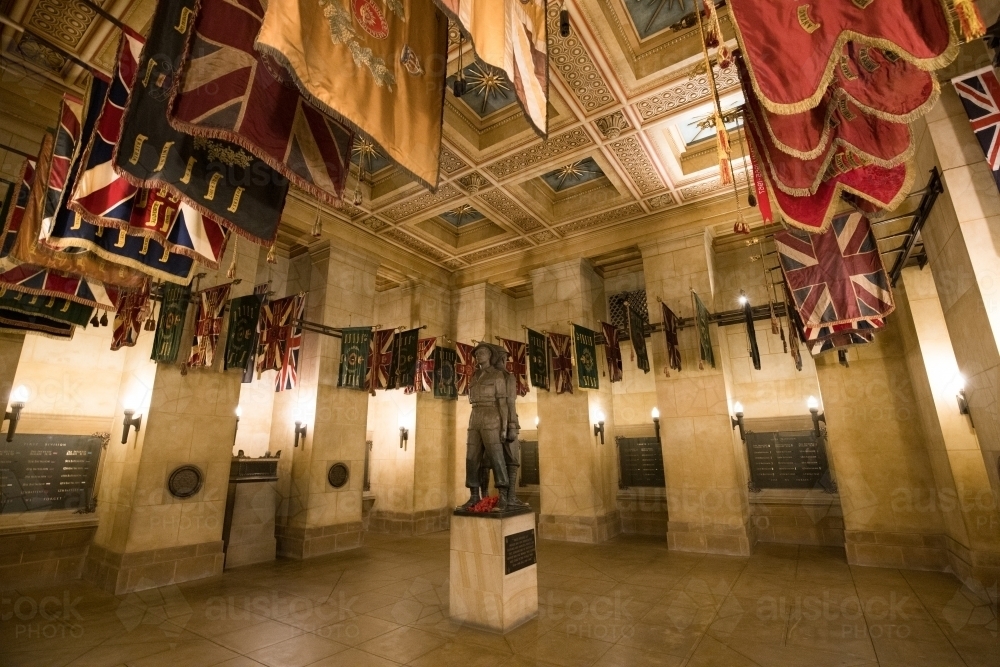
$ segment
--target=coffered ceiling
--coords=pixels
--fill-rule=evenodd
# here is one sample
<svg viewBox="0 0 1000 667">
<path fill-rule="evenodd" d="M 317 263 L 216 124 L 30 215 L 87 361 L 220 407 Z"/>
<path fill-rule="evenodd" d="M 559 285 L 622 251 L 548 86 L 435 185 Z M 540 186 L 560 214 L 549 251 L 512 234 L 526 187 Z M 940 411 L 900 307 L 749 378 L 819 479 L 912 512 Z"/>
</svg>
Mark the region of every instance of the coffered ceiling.
<svg viewBox="0 0 1000 667">
<path fill-rule="evenodd" d="M 324 225 L 349 224 L 449 272 L 461 271 L 642 219 L 713 197 L 733 197 L 733 187 L 719 184 L 713 137 L 695 127 L 710 111 L 711 101 L 693 17 L 693 0 L 565 0 L 572 20 L 572 34 L 564 39 L 558 34 L 558 3 L 550 0 L 548 13 L 550 82 L 549 137 L 543 142 L 527 124 L 509 83 L 499 71 L 476 62 L 465 40 L 461 53 L 456 29 L 451 29 L 450 62 L 439 186 L 433 193 L 410 180 L 366 142 L 358 141 L 343 208 L 324 210 Z M 55 125 L 61 85 L 82 91 L 87 74 L 69 59 L 9 23 L 25 26 L 53 44 L 108 72 L 112 68 L 118 32 L 92 9 L 77 0 L 0 0 L 3 15 L 10 20 L 0 31 L 2 57 L 0 143 L 33 154 L 44 130 Z M 103 8 L 141 31 L 148 25 L 154 0 L 103 0 Z M 735 70 L 716 71 L 726 107 L 740 102 Z M 287 247 L 310 240 L 302 224 L 283 224 L 278 243 Z M 4 179 L 13 180 L 21 157 L 9 151 L 0 151 L 0 168 Z M 465 95 L 456 99 L 450 88 L 460 69 L 467 83 Z M 737 168 L 737 182 L 745 181 L 745 172 Z M 725 30 L 729 25 L 725 9 L 721 10 Z M 741 147 L 734 134 L 736 157 Z"/>
</svg>

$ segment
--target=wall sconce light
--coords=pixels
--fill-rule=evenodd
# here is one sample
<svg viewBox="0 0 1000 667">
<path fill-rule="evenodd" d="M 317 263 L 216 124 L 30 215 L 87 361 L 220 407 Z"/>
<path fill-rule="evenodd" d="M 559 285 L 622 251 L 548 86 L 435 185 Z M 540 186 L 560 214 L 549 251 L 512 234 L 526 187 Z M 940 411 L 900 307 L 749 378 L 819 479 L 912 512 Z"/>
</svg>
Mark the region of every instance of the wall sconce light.
<svg viewBox="0 0 1000 667">
<path fill-rule="evenodd" d="M 974 428 L 975 428 L 966 394 L 964 388 L 958 390 L 956 397 L 958 404 L 960 414 L 968 416 L 970 424 Z M 10 435 L 8 435 L 8 442 L 10 439 Z"/>
<path fill-rule="evenodd" d="M 807 406 L 811 414 L 814 426 L 814 433 L 817 438 L 821 437 L 822 435 L 819 424 L 821 422 L 826 423 L 825 413 L 820 413 L 818 401 L 814 396 L 809 396 L 807 400 Z"/>
<path fill-rule="evenodd" d="M 658 408 L 654 407 L 651 412 L 651 415 L 654 426 L 656 438 L 659 442 L 660 438 L 660 423 L 659 419 L 660 415 Z"/>
<path fill-rule="evenodd" d="M 5 412 L 4 420 L 8 420 L 9 423 L 6 441 L 11 442 L 14 435 L 23 409 L 27 401 L 28 395 L 27 389 L 23 385 L 19 385 L 10 395 L 10 409 Z"/>
<path fill-rule="evenodd" d="M 600 441 L 602 445 L 605 444 L 605 424 L 604 417 L 603 413 L 598 412 L 596 416 L 596 420 L 597 422 L 594 426 L 594 436 L 600 436 Z"/>
<path fill-rule="evenodd" d="M 141 414 L 136 415 L 134 409 L 124 409 L 123 430 L 121 444 L 127 444 L 130 428 L 134 426 L 137 435 L 141 426 L 142 418 Z"/>
<path fill-rule="evenodd" d="M 238 427 L 242 413 L 242 409 L 239 404 L 235 409 L 236 424 L 234 430 L 234 443 L 235 445 L 236 435 L 238 432 Z"/>
<path fill-rule="evenodd" d="M 734 405 L 735 418 L 731 418 L 732 429 L 736 429 L 738 427 L 742 442 L 746 440 L 744 421 L 744 409 L 741 402 L 737 401 Z"/>
<path fill-rule="evenodd" d="M 538 416 L 536 416 L 534 420 L 534 423 L 536 430 L 539 426 L 540 421 Z"/>
<path fill-rule="evenodd" d="M 403 426 L 399 426 L 400 436 L 400 448 L 406 449 L 406 445 L 408 442 L 408 437 L 409 433 L 407 428 Z"/>
<path fill-rule="evenodd" d="M 295 421 L 294 440 L 294 447 L 298 448 L 300 436 L 304 445 L 307 432 L 307 428 L 306 424 L 301 421 Z"/>
</svg>

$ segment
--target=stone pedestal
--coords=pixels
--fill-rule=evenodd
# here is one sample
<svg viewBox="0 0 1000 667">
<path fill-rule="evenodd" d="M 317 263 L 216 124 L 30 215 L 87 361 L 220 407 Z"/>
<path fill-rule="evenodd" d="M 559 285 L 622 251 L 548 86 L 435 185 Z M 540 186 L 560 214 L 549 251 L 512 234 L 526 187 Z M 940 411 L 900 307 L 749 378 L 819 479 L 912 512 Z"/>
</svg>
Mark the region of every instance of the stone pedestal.
<svg viewBox="0 0 1000 667">
<path fill-rule="evenodd" d="M 275 522 L 276 504 L 276 482 L 271 481 L 230 483 L 227 500 L 227 509 L 223 535 L 225 546 L 225 569 L 274 560 L 276 556 Z"/>
<path fill-rule="evenodd" d="M 538 611 L 537 568 L 534 555 L 535 535 L 535 513 L 530 512 L 504 517 L 485 515 L 480 516 L 454 515 L 451 521 L 450 584 L 450 615 L 453 620 L 484 629 L 504 633 L 535 617 Z M 527 548 L 529 534 L 531 547 Z M 530 560 L 531 565 L 523 565 Z"/>
</svg>

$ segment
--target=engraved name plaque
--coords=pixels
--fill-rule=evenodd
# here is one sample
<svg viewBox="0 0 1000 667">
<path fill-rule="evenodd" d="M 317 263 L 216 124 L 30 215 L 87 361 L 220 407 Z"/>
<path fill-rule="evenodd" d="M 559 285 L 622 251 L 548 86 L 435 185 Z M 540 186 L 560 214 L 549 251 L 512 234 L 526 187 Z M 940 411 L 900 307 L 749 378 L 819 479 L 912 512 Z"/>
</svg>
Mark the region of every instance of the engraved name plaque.
<svg viewBox="0 0 1000 667">
<path fill-rule="evenodd" d="M 530 566 L 536 563 L 534 529 L 505 536 L 504 540 L 505 570 L 505 576 Z"/>
<path fill-rule="evenodd" d="M 18 433 L 11 443 L 0 443 L 0 514 L 37 511 L 86 508 L 91 503 L 98 464 L 103 441 L 98 436 L 25 434 Z"/>
</svg>

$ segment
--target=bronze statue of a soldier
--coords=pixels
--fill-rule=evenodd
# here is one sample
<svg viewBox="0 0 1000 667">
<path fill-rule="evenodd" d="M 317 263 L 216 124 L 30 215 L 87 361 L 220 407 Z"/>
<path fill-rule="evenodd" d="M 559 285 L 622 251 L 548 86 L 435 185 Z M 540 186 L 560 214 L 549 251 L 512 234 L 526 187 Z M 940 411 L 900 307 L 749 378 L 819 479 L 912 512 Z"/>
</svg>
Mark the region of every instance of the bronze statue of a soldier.
<svg viewBox="0 0 1000 667">
<path fill-rule="evenodd" d="M 481 341 L 472 351 L 478 367 L 470 383 L 469 397 L 472 408 L 468 430 L 466 465 L 466 485 L 470 490 L 470 499 L 458 509 L 468 510 L 481 500 L 481 484 L 480 469 L 484 466 L 493 470 L 495 486 L 501 491 L 497 509 L 501 511 L 506 509 L 506 495 L 504 491 L 508 486 L 507 472 L 503 449 L 502 435 L 507 435 L 509 426 L 509 409 L 506 373 L 495 367 L 496 348 Z"/>
<path fill-rule="evenodd" d="M 508 482 L 506 489 L 498 487 L 502 502 L 507 509 L 526 507 L 529 505 L 516 497 L 517 479 L 520 463 L 519 418 L 516 411 L 517 381 L 515 375 L 506 370 L 506 361 L 509 356 L 507 350 L 500 346 L 490 345 L 494 349 L 493 365 L 505 375 L 507 385 L 508 425 L 506 431 L 501 434 L 501 438 Z M 488 489 L 490 468 L 484 465 L 480 472 L 480 489 Z"/>
</svg>

